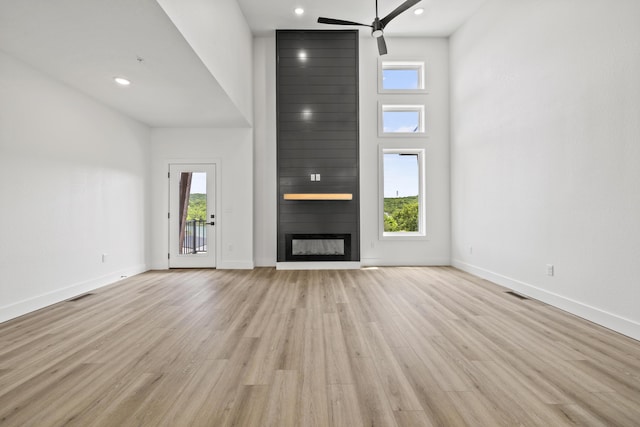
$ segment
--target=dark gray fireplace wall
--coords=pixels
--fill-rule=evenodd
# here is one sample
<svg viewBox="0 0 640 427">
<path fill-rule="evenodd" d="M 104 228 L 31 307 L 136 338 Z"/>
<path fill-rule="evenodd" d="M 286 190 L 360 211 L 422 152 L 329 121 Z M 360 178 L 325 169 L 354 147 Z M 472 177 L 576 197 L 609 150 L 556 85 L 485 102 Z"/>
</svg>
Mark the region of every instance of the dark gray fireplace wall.
<svg viewBox="0 0 640 427">
<path fill-rule="evenodd" d="M 277 79 L 278 242 L 277 261 L 286 261 L 285 235 L 290 234 L 351 234 L 351 261 L 360 261 L 359 204 L 358 68 L 358 30 L 278 30 L 276 34 Z M 348 201 L 306 201 L 284 200 L 285 193 L 353 193 L 353 199 Z M 311 181 L 311 174 L 320 174 L 320 181 Z"/>
</svg>

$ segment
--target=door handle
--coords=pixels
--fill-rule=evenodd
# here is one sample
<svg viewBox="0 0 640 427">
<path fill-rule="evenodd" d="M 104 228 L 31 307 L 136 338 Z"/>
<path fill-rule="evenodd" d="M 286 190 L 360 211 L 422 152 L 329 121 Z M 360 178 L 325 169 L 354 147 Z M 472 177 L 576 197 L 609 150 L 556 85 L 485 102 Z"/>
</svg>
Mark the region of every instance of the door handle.
<svg viewBox="0 0 640 427">
<path fill-rule="evenodd" d="M 206 224 L 209 225 L 214 226 L 215 224 L 216 223 L 212 221 Z"/>
</svg>

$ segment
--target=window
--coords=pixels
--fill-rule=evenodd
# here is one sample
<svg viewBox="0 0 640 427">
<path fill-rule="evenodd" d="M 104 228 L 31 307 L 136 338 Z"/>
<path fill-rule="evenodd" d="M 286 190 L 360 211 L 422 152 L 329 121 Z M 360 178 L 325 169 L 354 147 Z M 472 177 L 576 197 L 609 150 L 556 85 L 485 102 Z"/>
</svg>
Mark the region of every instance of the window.
<svg viewBox="0 0 640 427">
<path fill-rule="evenodd" d="M 379 136 L 424 136 L 425 132 L 424 105 L 389 105 L 381 104 L 379 116 Z"/>
<path fill-rule="evenodd" d="M 425 93 L 424 65 L 424 61 L 390 61 L 380 59 L 379 67 L 378 89 L 379 93 Z"/>
<path fill-rule="evenodd" d="M 425 215 L 424 188 L 424 148 L 397 149 L 393 148 L 380 148 L 380 168 L 381 172 L 380 185 L 380 230 L 381 238 L 414 238 L 425 237 L 426 220 Z"/>
</svg>

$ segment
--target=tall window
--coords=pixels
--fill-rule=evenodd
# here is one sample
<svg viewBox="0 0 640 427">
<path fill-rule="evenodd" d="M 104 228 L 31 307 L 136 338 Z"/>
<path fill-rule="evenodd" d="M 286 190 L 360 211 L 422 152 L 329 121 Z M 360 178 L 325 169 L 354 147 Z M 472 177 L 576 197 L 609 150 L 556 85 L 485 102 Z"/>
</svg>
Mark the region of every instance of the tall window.
<svg viewBox="0 0 640 427">
<path fill-rule="evenodd" d="M 411 149 L 381 148 L 380 159 L 382 175 L 381 182 L 381 210 L 380 221 L 381 237 L 385 238 L 424 237 L 426 233 L 425 205 L 424 200 L 424 148 Z"/>
</svg>

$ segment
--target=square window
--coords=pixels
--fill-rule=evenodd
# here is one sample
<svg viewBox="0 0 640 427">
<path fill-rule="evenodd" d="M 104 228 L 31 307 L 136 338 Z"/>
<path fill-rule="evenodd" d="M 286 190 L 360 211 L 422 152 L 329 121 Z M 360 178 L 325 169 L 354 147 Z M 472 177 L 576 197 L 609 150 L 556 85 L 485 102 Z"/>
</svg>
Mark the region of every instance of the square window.
<svg viewBox="0 0 640 427">
<path fill-rule="evenodd" d="M 425 132 L 424 105 L 384 105 L 380 105 L 379 124 L 379 136 L 424 136 Z"/>
<path fill-rule="evenodd" d="M 419 69 L 403 69 L 383 68 L 382 72 L 383 80 L 382 82 L 383 90 L 413 90 L 420 89 L 420 84 Z"/>
<path fill-rule="evenodd" d="M 420 125 L 419 111 L 383 111 L 383 131 L 386 133 L 405 133 L 409 132 L 413 133 L 418 132 Z"/>
<path fill-rule="evenodd" d="M 425 218 L 424 187 L 424 149 L 388 149 L 382 148 L 380 154 L 380 169 L 381 173 L 380 182 L 380 230 L 381 238 L 425 238 Z"/>
<path fill-rule="evenodd" d="M 420 61 L 390 61 L 379 59 L 379 80 L 378 89 L 379 93 L 425 93 L 424 74 L 424 62 Z"/>
</svg>

